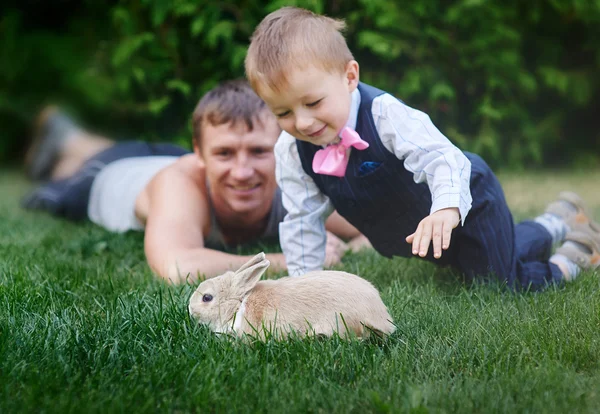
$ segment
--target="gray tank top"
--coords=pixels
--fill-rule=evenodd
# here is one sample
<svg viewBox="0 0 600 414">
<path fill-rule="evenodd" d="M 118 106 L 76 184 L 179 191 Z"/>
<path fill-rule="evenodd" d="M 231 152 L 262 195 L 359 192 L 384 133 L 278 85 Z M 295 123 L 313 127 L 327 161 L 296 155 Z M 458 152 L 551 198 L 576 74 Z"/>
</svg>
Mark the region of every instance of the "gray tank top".
<svg viewBox="0 0 600 414">
<path fill-rule="evenodd" d="M 281 190 L 277 186 L 274 196 L 271 209 L 266 227 L 264 233 L 255 241 L 265 242 L 269 243 L 270 242 L 279 243 L 279 223 L 281 223 L 287 213 L 282 204 L 282 199 Z M 212 249 L 227 250 L 237 246 L 227 245 L 224 239 L 221 229 L 219 228 L 213 206 L 210 203 L 211 229 L 209 234 L 205 241 L 205 246 Z"/>
</svg>

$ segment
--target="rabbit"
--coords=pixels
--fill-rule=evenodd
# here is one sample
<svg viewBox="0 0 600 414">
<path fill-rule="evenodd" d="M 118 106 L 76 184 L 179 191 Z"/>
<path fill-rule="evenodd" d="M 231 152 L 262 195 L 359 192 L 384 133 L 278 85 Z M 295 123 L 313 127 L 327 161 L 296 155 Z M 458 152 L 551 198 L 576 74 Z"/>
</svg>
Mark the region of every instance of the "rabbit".
<svg viewBox="0 0 600 414">
<path fill-rule="evenodd" d="M 355 275 L 339 271 L 313 271 L 297 277 L 286 277 L 276 280 L 259 280 L 270 264 L 261 252 L 235 272 L 230 271 L 217 277 L 203 281 L 190 298 L 189 314 L 200 323 L 207 325 L 214 332 L 231 334 L 242 337 L 245 333 L 265 340 L 268 336 L 286 337 L 293 331 L 301 336 L 313 334 L 317 336 L 330 336 L 337 332 L 342 338 L 352 334 L 362 338 L 373 332 L 380 336 L 394 333 L 395 326 L 376 288 L 369 282 Z"/>
</svg>

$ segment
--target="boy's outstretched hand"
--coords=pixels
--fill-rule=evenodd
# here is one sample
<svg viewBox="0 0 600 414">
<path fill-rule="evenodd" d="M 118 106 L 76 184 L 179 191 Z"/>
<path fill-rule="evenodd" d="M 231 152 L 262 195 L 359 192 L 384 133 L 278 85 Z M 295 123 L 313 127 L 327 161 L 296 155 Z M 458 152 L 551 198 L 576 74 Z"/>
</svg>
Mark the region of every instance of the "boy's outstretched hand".
<svg viewBox="0 0 600 414">
<path fill-rule="evenodd" d="M 452 230 L 459 224 L 460 216 L 458 208 L 448 208 L 439 210 L 423 219 L 419 224 L 416 231 L 406 238 L 407 243 L 412 243 L 412 253 L 421 257 L 426 257 L 431 242 L 433 245 L 434 258 L 440 258 L 442 254 L 442 250 L 446 250 L 450 245 Z"/>
</svg>

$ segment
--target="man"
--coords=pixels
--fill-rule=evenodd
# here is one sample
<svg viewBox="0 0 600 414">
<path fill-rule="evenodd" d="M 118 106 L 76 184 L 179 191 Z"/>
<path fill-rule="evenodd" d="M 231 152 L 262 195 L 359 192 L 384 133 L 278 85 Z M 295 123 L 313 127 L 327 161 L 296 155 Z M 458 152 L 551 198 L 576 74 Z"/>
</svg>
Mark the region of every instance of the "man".
<svg viewBox="0 0 600 414">
<path fill-rule="evenodd" d="M 41 187 L 24 199 L 24 207 L 49 211 L 53 214 L 75 220 L 87 218 L 111 231 L 145 230 L 144 247 L 148 263 L 155 273 L 173 283 L 195 280 L 200 276 L 211 277 L 242 266 L 250 257 L 225 252 L 226 248 L 260 240 L 277 240 L 278 226 L 285 214 L 275 179 L 273 148 L 280 132 L 274 117 L 245 81 L 230 81 L 216 87 L 201 99 L 193 114 L 193 154 L 170 144 L 152 144 L 140 142 L 117 143 L 106 138 L 93 135 L 76 127 L 66 116 L 57 111 L 47 111 L 41 118 L 39 132 L 26 160 L 32 179 L 52 178 L 50 182 Z M 354 227 L 334 213 L 325 225 L 328 230 L 349 241 L 348 246 L 332 233 L 328 233 L 327 265 L 337 264 L 348 247 L 357 250 L 369 243 Z M 285 270 L 285 260 L 282 254 L 267 254 L 274 270 Z"/>
</svg>

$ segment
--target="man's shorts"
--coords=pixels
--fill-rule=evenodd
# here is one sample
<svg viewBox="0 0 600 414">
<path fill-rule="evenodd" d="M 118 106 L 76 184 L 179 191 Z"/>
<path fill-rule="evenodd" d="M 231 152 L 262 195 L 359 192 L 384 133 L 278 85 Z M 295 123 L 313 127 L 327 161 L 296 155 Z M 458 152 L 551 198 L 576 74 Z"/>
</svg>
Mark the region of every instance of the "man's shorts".
<svg viewBox="0 0 600 414">
<path fill-rule="evenodd" d="M 24 197 L 22 201 L 22 207 L 29 209 L 37 209 L 46 211 L 54 215 L 75 221 L 83 220 L 87 218 L 88 207 L 91 188 L 94 180 L 100 171 L 110 163 L 127 158 L 153 156 L 180 156 L 190 153 L 186 149 L 172 144 L 150 143 L 139 141 L 120 142 L 90 158 L 83 165 L 74 175 L 68 178 L 50 182 L 43 185 Z"/>
</svg>

